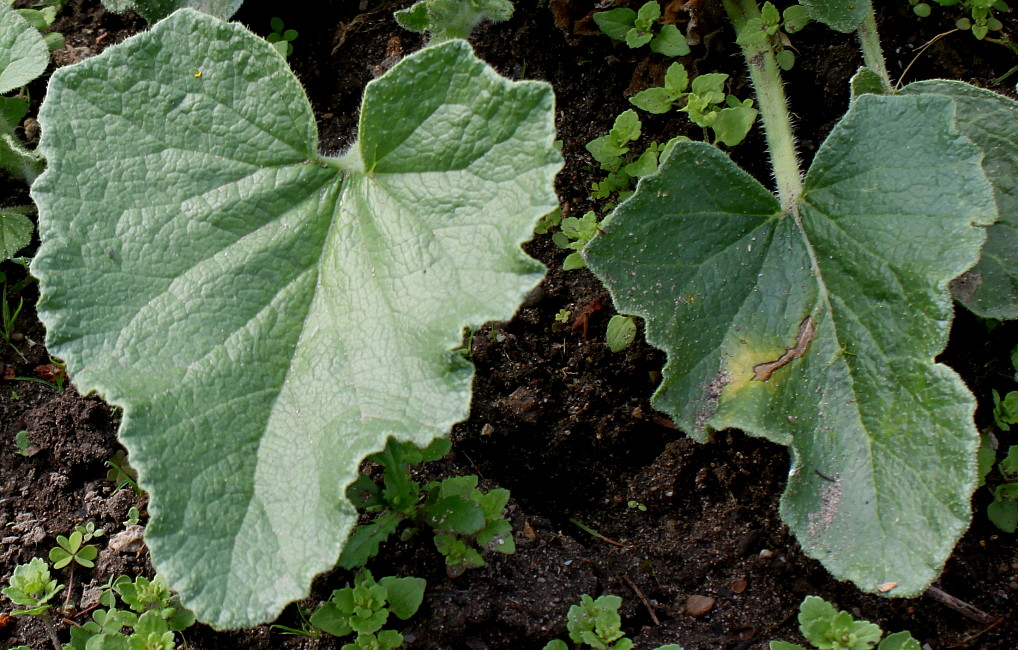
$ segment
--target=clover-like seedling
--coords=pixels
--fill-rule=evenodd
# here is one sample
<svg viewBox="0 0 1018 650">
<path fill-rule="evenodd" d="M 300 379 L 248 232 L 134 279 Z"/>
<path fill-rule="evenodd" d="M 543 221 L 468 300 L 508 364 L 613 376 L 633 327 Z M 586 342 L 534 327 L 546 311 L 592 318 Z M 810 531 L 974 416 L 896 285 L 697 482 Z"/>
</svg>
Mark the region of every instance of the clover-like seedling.
<svg viewBox="0 0 1018 650">
<path fill-rule="evenodd" d="M 340 637 L 356 634 L 354 642 L 343 647 L 352 648 L 398 648 L 404 639 L 397 631 L 383 629 L 391 613 L 401 620 L 407 620 L 419 609 L 427 582 L 423 579 L 413 577 L 399 578 L 388 576 L 376 582 L 369 570 L 362 570 L 356 576 L 353 586 L 334 591 L 329 600 L 316 610 L 309 619 L 312 625 L 330 634 Z"/>
<path fill-rule="evenodd" d="M 52 607 L 46 603 L 64 587 L 51 577 L 48 565 L 43 559 L 36 557 L 26 564 L 18 565 L 11 576 L 8 587 L 1 592 L 17 605 L 28 608 L 13 610 L 10 615 L 38 615 Z"/>
<path fill-rule="evenodd" d="M 798 617 L 801 633 L 812 646 L 820 650 L 869 650 L 875 646 L 880 650 L 920 650 L 920 645 L 909 632 L 901 632 L 889 635 L 881 640 L 883 633 L 880 627 L 867 621 L 857 621 L 848 612 L 836 610 L 830 603 L 816 596 L 807 596 L 801 604 Z M 806 650 L 800 645 L 781 641 L 771 641 L 769 650 Z"/>
<path fill-rule="evenodd" d="M 95 532 L 94 525 L 90 524 L 94 528 L 90 530 L 80 526 L 68 536 L 57 535 L 57 546 L 49 550 L 49 557 L 54 569 L 61 569 L 70 565 L 73 571 L 72 563 L 87 568 L 93 568 L 95 559 L 99 553 L 96 546 L 84 543 L 93 537 L 102 534 L 102 528 Z"/>
<path fill-rule="evenodd" d="M 666 24 L 658 27 L 657 22 L 661 16 L 661 6 L 657 1 L 653 0 L 642 5 L 638 11 L 623 7 L 595 13 L 593 19 L 602 31 L 614 40 L 624 41 L 631 49 L 649 45 L 652 51 L 670 57 L 690 54 L 690 49 L 685 38 L 674 24 Z"/>
<path fill-rule="evenodd" d="M 291 29 L 284 29 L 284 24 L 282 19 L 278 17 L 273 17 L 270 22 L 272 32 L 266 36 L 266 40 L 273 45 L 278 52 L 285 58 L 292 54 L 293 48 L 292 42 L 298 37 L 298 31 Z"/>
<path fill-rule="evenodd" d="M 513 13 L 513 6 L 510 0 L 420 0 L 409 8 L 395 12 L 394 16 L 398 24 L 408 30 L 420 33 L 429 33 L 431 42 L 436 43 L 455 38 L 467 39 L 473 30 L 483 21 L 501 22 L 510 19 Z"/>
</svg>

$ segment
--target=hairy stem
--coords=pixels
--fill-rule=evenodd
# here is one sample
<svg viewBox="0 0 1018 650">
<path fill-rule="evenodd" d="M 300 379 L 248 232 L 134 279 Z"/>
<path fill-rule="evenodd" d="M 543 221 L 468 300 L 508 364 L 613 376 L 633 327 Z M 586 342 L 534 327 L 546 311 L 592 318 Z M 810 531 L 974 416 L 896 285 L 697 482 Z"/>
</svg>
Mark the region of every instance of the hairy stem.
<svg viewBox="0 0 1018 650">
<path fill-rule="evenodd" d="M 872 4 L 870 10 L 857 30 L 865 66 L 879 75 L 886 91 L 893 92 L 893 87 L 891 83 L 880 44 L 876 23 L 874 10 Z"/>
<path fill-rule="evenodd" d="M 790 117 L 778 67 L 771 44 L 766 42 L 758 45 L 749 45 L 742 48 L 756 93 L 776 182 L 778 198 L 785 213 L 794 214 L 802 189 L 801 171 L 796 152 Z M 725 0 L 725 7 L 737 34 L 750 19 L 761 17 L 755 0 Z"/>
</svg>

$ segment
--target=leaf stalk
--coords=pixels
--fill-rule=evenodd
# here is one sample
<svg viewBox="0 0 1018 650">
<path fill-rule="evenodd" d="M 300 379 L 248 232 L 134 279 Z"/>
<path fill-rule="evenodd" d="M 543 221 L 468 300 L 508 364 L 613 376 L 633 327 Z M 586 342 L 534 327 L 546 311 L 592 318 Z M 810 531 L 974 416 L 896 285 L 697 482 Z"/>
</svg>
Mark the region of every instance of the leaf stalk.
<svg viewBox="0 0 1018 650">
<path fill-rule="evenodd" d="M 879 39 L 875 17 L 875 12 L 872 3 L 869 11 L 863 21 L 858 27 L 857 32 L 865 66 L 879 75 L 886 92 L 893 92 L 894 88 L 890 80 Z"/>
<path fill-rule="evenodd" d="M 777 62 L 772 45 L 768 41 L 761 44 L 743 45 L 742 49 L 756 94 L 771 159 L 778 197 L 782 210 L 787 214 L 796 214 L 797 204 L 803 190 L 801 171 L 791 127 L 791 120 Z M 740 33 L 744 25 L 753 18 L 760 18 L 760 11 L 755 0 L 725 0 L 725 7 L 736 33 Z"/>
</svg>

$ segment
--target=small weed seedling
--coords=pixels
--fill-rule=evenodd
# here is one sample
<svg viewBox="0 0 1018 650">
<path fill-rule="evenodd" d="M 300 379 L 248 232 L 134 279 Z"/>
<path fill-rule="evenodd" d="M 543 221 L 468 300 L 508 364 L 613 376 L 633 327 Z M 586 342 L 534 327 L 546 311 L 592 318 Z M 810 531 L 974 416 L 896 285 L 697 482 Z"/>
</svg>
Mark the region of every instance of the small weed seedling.
<svg viewBox="0 0 1018 650">
<path fill-rule="evenodd" d="M 65 364 L 51 357 L 50 358 L 50 363 L 35 367 L 36 377 L 18 376 L 10 378 L 14 381 L 25 381 L 42 384 L 50 388 L 58 393 L 64 393 L 67 376 Z"/>
<path fill-rule="evenodd" d="M 27 457 L 32 455 L 32 448 L 34 443 L 31 440 L 27 431 L 25 430 L 21 430 L 16 433 L 14 443 L 17 449 L 16 454 Z"/>
<path fill-rule="evenodd" d="M 37 557 L 32 559 L 29 563 L 17 566 L 10 579 L 8 587 L 1 591 L 16 604 L 27 608 L 12 610 L 11 615 L 19 616 L 43 614 L 53 606 L 48 603 L 64 586 L 51 577 L 48 564 L 42 559 Z"/>
<path fill-rule="evenodd" d="M 960 18 L 955 23 L 957 28 L 963 30 L 970 30 L 976 39 L 983 40 L 990 31 L 1000 31 L 1004 25 L 993 15 L 994 10 L 1007 12 L 1011 10 L 1004 0 L 933 0 L 938 4 L 945 7 L 956 6 L 960 5 L 962 9 L 968 12 L 969 16 Z M 922 0 L 909 0 L 916 15 L 923 18 L 930 16 L 931 12 L 931 4 Z"/>
<path fill-rule="evenodd" d="M 0 305 L 2 320 L 0 320 L 0 334 L 6 344 L 17 352 L 24 358 L 13 344 L 12 340 L 15 324 L 23 307 L 23 298 L 19 298 L 19 302 L 16 308 L 12 310 L 8 302 L 7 297 L 6 284 L 2 291 L 2 305 Z"/>
<path fill-rule="evenodd" d="M 266 36 L 266 40 L 274 46 L 284 58 L 289 56 L 293 51 L 293 47 L 292 42 L 298 37 L 298 31 L 291 29 L 284 29 L 284 24 L 282 19 L 278 17 L 273 17 L 270 22 L 272 32 Z"/>
<path fill-rule="evenodd" d="M 629 346 L 635 339 L 637 329 L 634 318 L 617 314 L 611 317 L 608 323 L 605 336 L 605 341 L 612 352 L 619 352 Z"/>
<path fill-rule="evenodd" d="M 330 634 L 340 637 L 356 634 L 354 642 L 342 646 L 350 650 L 363 649 L 387 650 L 400 647 L 404 641 L 402 635 L 393 630 L 383 629 L 391 613 L 401 620 L 407 620 L 417 611 L 422 602 L 427 581 L 413 577 L 399 578 L 388 576 L 376 582 L 370 572 L 364 569 L 355 576 L 354 586 L 334 591 L 329 600 L 316 610 L 309 620 L 311 625 Z"/>
<path fill-rule="evenodd" d="M 420 33 L 429 33 L 431 43 L 437 43 L 456 38 L 467 39 L 475 27 L 485 20 L 500 22 L 510 19 L 513 13 L 513 7 L 510 0 L 420 0 L 409 8 L 395 12 L 394 16 L 398 24 L 408 30 Z"/>
<path fill-rule="evenodd" d="M 756 119 L 757 113 L 752 100 L 739 101 L 734 95 L 726 95 L 724 88 L 729 75 L 720 73 L 702 74 L 693 79 L 691 85 L 688 73 L 682 64 L 674 63 L 666 70 L 663 87 L 652 87 L 638 93 L 629 100 L 636 106 L 650 113 L 665 114 L 677 105 L 680 112 L 685 112 L 693 122 L 705 129 L 714 131 L 713 143 L 734 146 L 743 141 Z"/>
<path fill-rule="evenodd" d="M 657 21 L 661 18 L 661 6 L 657 1 L 652 0 L 642 5 L 637 12 L 628 8 L 617 8 L 602 12 L 595 13 L 593 17 L 595 22 L 602 31 L 614 40 L 624 41 L 631 48 L 638 48 L 649 44 L 651 50 L 668 57 L 684 56 L 690 53 L 690 49 L 685 38 L 674 24 L 657 25 Z"/>
<path fill-rule="evenodd" d="M 856 621 L 848 612 L 836 610 L 831 604 L 816 596 L 807 596 L 800 606 L 798 618 L 800 625 L 800 631 L 813 647 L 823 650 L 869 650 L 875 646 L 880 650 L 920 650 L 920 645 L 909 632 L 901 632 L 889 635 L 881 641 L 884 632 L 877 626 L 866 621 Z M 801 646 L 783 641 L 771 641 L 769 650 L 807 650 Z"/>
<path fill-rule="evenodd" d="M 1004 532 L 1013 533 L 1018 529 L 1018 445 L 1009 446 L 1006 456 L 996 466 L 1001 482 L 992 489 L 993 500 L 987 507 L 986 514 L 992 523 Z M 981 453 L 986 450 L 988 459 L 987 466 L 992 469 L 995 459 L 995 455 L 992 448 L 985 444 L 987 438 L 984 436 L 984 443 Z M 983 469 L 989 471 L 984 464 Z"/>
<path fill-rule="evenodd" d="M 621 629 L 621 618 L 618 611 L 623 599 L 613 595 L 603 595 L 595 600 L 586 594 L 582 594 L 580 605 L 572 605 L 567 614 L 567 628 L 570 640 L 574 642 L 577 648 L 588 646 L 597 650 L 628 650 L 633 647 L 633 642 L 625 636 Z M 568 650 L 569 646 L 563 641 L 556 639 L 545 645 L 543 650 Z M 682 650 L 681 646 L 674 644 L 659 646 L 656 650 Z"/>
<path fill-rule="evenodd" d="M 799 4 L 792 5 L 781 12 L 770 2 L 765 2 L 760 9 L 760 16 L 747 21 L 738 34 L 736 42 L 740 45 L 762 45 L 769 42 L 774 50 L 778 65 L 784 70 L 790 70 L 794 65 L 794 56 L 788 34 L 793 34 L 804 28 L 810 21 L 807 9 Z"/>
<path fill-rule="evenodd" d="M 1011 425 L 1018 424 L 1018 391 L 1010 391 L 1002 399 L 996 390 L 992 390 L 992 394 L 994 403 L 993 416 L 996 424 L 1002 431 L 1009 431 Z"/>
<path fill-rule="evenodd" d="M 490 551 L 506 554 L 516 552 L 510 524 L 501 515 L 510 495 L 506 489 L 495 489 L 483 494 L 477 488 L 477 477 L 472 475 L 448 478 L 422 486 L 410 479 L 409 465 L 438 460 L 449 452 L 449 440 L 439 439 L 423 450 L 408 443 L 400 443 L 390 439 L 383 451 L 369 458 L 384 467 L 382 488 L 364 473 L 348 489 L 347 495 L 356 506 L 377 514 L 371 523 L 356 527 L 347 542 L 338 564 L 348 569 L 364 566 L 378 551 L 379 546 L 407 519 L 416 526 L 426 526 L 434 531 L 436 548 L 446 557 L 447 574 L 456 578 L 467 569 L 484 566 L 483 552 Z M 416 529 L 408 527 L 402 535 L 408 539 Z"/>
<path fill-rule="evenodd" d="M 558 247 L 572 251 L 563 262 L 563 270 L 570 270 L 583 268 L 585 264 L 579 252 L 593 236 L 597 232 L 599 221 L 594 211 L 588 211 L 581 218 L 567 217 L 561 220 L 560 230 L 553 234 L 552 240 Z"/>
<path fill-rule="evenodd" d="M 64 645 L 59 641 L 56 624 L 49 611 L 53 606 L 50 602 L 65 586 L 51 577 L 49 565 L 42 558 L 33 558 L 29 563 L 15 567 L 7 588 L 1 590 L 14 604 L 23 607 L 10 612 L 15 616 L 36 616 L 45 625 L 55 650 L 82 650 L 100 648 L 131 650 L 174 650 L 177 644 L 173 633 L 181 631 L 194 623 L 194 615 L 181 607 L 158 574 L 152 581 L 142 577 L 133 580 L 123 575 L 113 578 L 101 589 L 100 607 L 91 612 L 92 621 L 70 627 L 70 644 Z M 70 586 L 63 610 L 55 610 L 64 620 L 71 620 L 86 613 L 76 614 L 70 606 Z M 71 536 L 79 535 L 83 529 L 86 535 L 101 532 L 81 525 Z M 129 610 L 117 610 L 117 593 Z M 80 548 L 76 554 L 78 561 L 82 555 Z M 68 539 L 68 546 L 75 546 Z"/>
<path fill-rule="evenodd" d="M 49 557 L 54 569 L 61 569 L 70 565 L 72 572 L 75 564 L 87 568 L 93 568 L 95 559 L 98 554 L 98 547 L 85 543 L 104 534 L 103 529 L 96 529 L 93 523 L 89 522 L 85 525 L 76 526 L 75 530 L 68 536 L 57 535 L 57 546 L 49 550 Z"/>
<path fill-rule="evenodd" d="M 607 172 L 607 176 L 602 180 L 593 182 L 591 186 L 593 199 L 614 199 L 604 204 L 604 209 L 610 209 L 633 194 L 632 188 L 636 179 L 648 176 L 657 171 L 659 163 L 663 163 L 672 147 L 678 142 L 687 139 L 683 136 L 676 137 L 663 145 L 652 141 L 637 156 L 637 151 L 629 144 L 638 140 L 641 134 L 642 124 L 636 112 L 630 109 L 620 114 L 615 120 L 612 128 L 608 134 L 595 139 L 584 146 L 599 165 L 600 169 Z M 570 264 L 579 263 L 574 260 L 570 260 Z M 556 242 L 561 246 L 565 242 Z"/>
<path fill-rule="evenodd" d="M 567 328 L 571 317 L 571 311 L 567 309 L 561 309 L 554 315 L 554 322 L 551 327 L 552 331 L 557 332 L 561 331 Z"/>
<path fill-rule="evenodd" d="M 123 450 L 118 450 L 106 463 L 110 468 L 106 476 L 108 480 L 116 484 L 114 493 L 130 485 L 136 496 L 141 496 L 143 492 L 137 482 L 137 471 L 129 463 L 127 459 L 127 453 Z"/>
<path fill-rule="evenodd" d="M 124 522 L 122 522 L 125 527 L 129 527 L 138 524 L 140 521 L 141 513 L 137 507 L 133 506 L 129 508 L 127 518 Z"/>
</svg>

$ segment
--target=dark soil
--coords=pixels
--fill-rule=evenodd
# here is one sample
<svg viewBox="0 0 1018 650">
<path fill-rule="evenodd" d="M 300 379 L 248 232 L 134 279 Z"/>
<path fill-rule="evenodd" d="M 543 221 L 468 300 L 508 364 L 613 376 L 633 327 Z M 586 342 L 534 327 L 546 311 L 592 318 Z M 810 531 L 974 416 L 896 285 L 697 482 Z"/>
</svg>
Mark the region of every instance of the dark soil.
<svg viewBox="0 0 1018 650">
<path fill-rule="evenodd" d="M 387 544 L 370 566 L 376 575 L 417 575 L 429 581 L 424 606 L 410 621 L 398 624 L 409 648 L 539 648 L 554 637 L 565 638 L 565 612 L 584 593 L 622 595 L 624 628 L 640 649 L 678 642 L 687 650 L 764 648 L 772 638 L 801 642 L 794 616 L 804 595 L 816 594 L 891 631 L 908 629 L 928 648 L 1018 648 L 1018 546 L 1014 537 L 996 530 L 982 513 L 990 497 L 984 488 L 974 498 L 975 519 L 935 586 L 987 613 L 992 624 L 973 620 L 931 598 L 891 599 L 864 594 L 831 578 L 820 565 L 804 556 L 776 512 L 789 464 L 785 449 L 731 430 L 702 445 L 687 439 L 648 404 L 665 357 L 641 341 L 614 355 L 602 341 L 612 302 L 588 271 L 560 271 L 563 252 L 545 234 L 525 247 L 551 270 L 511 322 L 487 325 L 472 338 L 477 375 L 471 419 L 454 427 L 452 455 L 420 469 L 422 478 L 474 473 L 486 488 L 507 487 L 518 552 L 451 580 L 426 536 Z M 132 505 L 144 510 L 145 499 L 108 481 L 106 461 L 116 452 L 117 410 L 98 399 L 20 379 L 52 372 L 35 312 L 36 286 L 32 282 L 7 298 L 24 302 L 13 346 L 0 350 L 0 498 L 0 579 L 4 584 L 16 565 L 45 554 L 74 524 L 91 520 L 115 536 Z M 508 77 L 546 80 L 555 87 L 565 166 L 557 181 L 563 210 L 577 215 L 597 207 L 588 197 L 593 174 L 583 144 L 607 131 L 631 94 L 661 79 L 666 61 L 625 47 L 591 30 L 592 2 L 519 0 L 513 20 L 477 30 L 473 42 L 479 55 Z M 402 2 L 367 0 L 263 10 L 250 1 L 236 19 L 264 35 L 274 14 L 301 33 L 289 61 L 305 86 L 318 116 L 323 152 L 336 153 L 352 143 L 362 86 L 401 56 L 420 47 L 423 39 L 394 25 L 390 12 Z M 794 38 L 798 64 L 786 79 L 803 157 L 807 162 L 847 105 L 847 80 L 861 63 L 853 38 L 814 24 Z M 959 309 L 950 344 L 942 359 L 963 375 L 980 402 L 977 424 L 992 430 L 990 391 L 1017 389 L 1007 356 L 1018 340 L 1015 323 L 993 327 Z M 933 42 L 908 70 L 906 81 L 937 77 L 959 79 L 1014 96 L 1014 80 L 992 83 L 1018 61 L 1004 48 L 956 32 Z M 94 0 L 72 0 L 56 25 L 69 44 L 54 57 L 60 66 L 94 54 L 145 27 L 137 17 L 110 15 Z M 729 91 L 745 98 L 750 93 L 740 53 L 713 4 L 675 1 L 682 27 L 695 15 L 700 43 L 683 63 L 699 72 L 718 71 L 732 74 Z M 881 31 L 892 77 L 901 74 L 924 45 L 953 27 L 954 14 L 935 7 L 935 17 L 918 21 L 904 1 L 878 2 Z M 188 648 L 339 648 L 340 641 L 289 636 L 265 626 L 221 634 L 199 625 L 185 632 Z M 152 575 L 146 553 L 104 549 L 95 569 L 75 576 L 74 597 L 118 573 Z M 51 646 L 39 621 L 12 617 L 0 630 L 0 645 Z M 732 153 L 736 161 L 767 183 L 770 174 L 759 128 Z M 645 135 L 659 141 L 678 133 L 703 137 L 682 118 L 645 118 Z M 319 577 L 303 607 L 313 607 L 352 577 L 337 571 Z M 589 314 L 587 327 L 550 330 L 559 309 Z M 710 611 L 694 617 L 686 608 L 693 595 L 715 598 Z M 34 445 L 27 456 L 14 455 L 14 435 L 27 430 Z M 6 261 L 9 288 L 26 277 L 21 267 Z M 278 622 L 299 628 L 297 606 L 290 606 Z M 1018 443 L 1014 436 L 995 430 L 1000 446 Z M 35 107 L 45 92 L 41 81 L 31 92 Z M 1006 17 L 1005 29 L 1018 36 L 1018 21 Z M 25 187 L 6 181 L 24 199 Z M 572 520 L 601 533 L 593 537 Z"/>
</svg>

